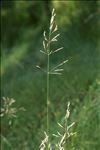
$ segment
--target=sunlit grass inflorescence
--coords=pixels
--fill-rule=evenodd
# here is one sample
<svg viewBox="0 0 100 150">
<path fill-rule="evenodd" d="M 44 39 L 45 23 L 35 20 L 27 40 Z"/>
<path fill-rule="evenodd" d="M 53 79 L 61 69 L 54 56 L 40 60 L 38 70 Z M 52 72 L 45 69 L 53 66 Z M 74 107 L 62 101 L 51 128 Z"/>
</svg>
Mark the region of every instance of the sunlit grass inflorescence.
<svg viewBox="0 0 100 150">
<path fill-rule="evenodd" d="M 63 123 L 59 123 L 58 121 L 58 125 L 59 127 L 56 133 L 52 134 L 52 136 L 53 136 L 57 139 L 54 139 L 54 147 L 53 145 L 54 150 L 66 150 L 65 147 L 65 145 L 67 141 L 71 136 L 76 135 L 76 132 L 72 132 L 71 130 L 75 124 L 75 122 L 73 122 L 70 124 L 69 125 L 70 111 L 70 107 L 69 109 L 70 105 L 70 102 L 68 102 L 66 112 L 64 118 Z M 48 134 L 45 132 L 44 131 L 45 137 L 42 141 L 40 145 L 39 150 L 44 150 L 49 149 L 47 150 L 52 150 L 52 143 L 50 143 Z"/>
<path fill-rule="evenodd" d="M 12 119 L 16 118 L 17 116 L 17 112 L 20 111 L 24 111 L 26 110 L 22 107 L 18 108 L 17 109 L 14 105 L 16 101 L 15 99 L 6 97 L 3 97 L 2 100 L 3 100 L 3 104 L 1 108 L 0 117 L 3 118 L 3 117 L 7 119 L 8 120 L 8 124 L 11 125 L 12 121 Z"/>
<path fill-rule="evenodd" d="M 55 18 L 56 14 L 54 9 L 52 10 L 52 14 L 50 22 L 49 30 L 49 34 L 48 35 L 46 31 L 44 31 L 43 36 L 44 37 L 43 44 L 43 50 L 40 50 L 40 52 L 50 57 L 50 55 L 58 52 L 62 50 L 64 48 L 62 47 L 58 48 L 54 50 L 51 49 L 51 45 L 54 41 L 55 42 L 59 40 L 57 39 L 60 35 L 58 32 L 57 34 L 58 30 L 58 26 L 56 25 Z M 64 60 L 64 61 L 60 63 L 56 66 L 55 67 L 48 70 L 47 71 L 48 74 L 59 74 L 59 75 L 63 73 L 61 73 L 64 69 L 61 68 L 61 66 L 65 64 L 67 61 L 68 63 L 68 60 Z M 36 66 L 39 68 L 40 68 L 40 66 Z"/>
<path fill-rule="evenodd" d="M 68 102 L 65 116 L 64 115 L 64 120 L 62 124 L 60 123 L 58 123 L 59 128 L 60 126 L 61 132 L 57 131 L 57 133 L 52 135 L 58 138 L 58 142 L 59 143 L 55 144 L 58 149 L 59 150 L 66 150 L 64 148 L 65 142 L 66 144 L 67 139 L 76 134 L 76 131 L 75 133 L 71 132 L 70 133 L 70 129 L 75 125 L 75 122 L 74 122 L 70 124 L 69 123 L 70 111 L 70 107 L 69 109 L 70 105 L 70 102 Z"/>
<path fill-rule="evenodd" d="M 44 132 L 45 137 L 42 141 L 39 148 L 41 149 L 39 150 L 45 150 L 45 148 L 47 148 L 49 146 L 48 141 L 49 143 L 48 138 L 48 136 L 46 132 Z"/>
<path fill-rule="evenodd" d="M 13 107 L 13 105 L 15 102 L 15 101 L 12 97 L 11 99 L 7 97 L 8 98 L 3 97 L 2 100 L 3 98 L 3 107 L 1 108 L 1 112 L 0 116 L 2 117 L 7 115 L 9 119 L 10 118 L 15 118 L 16 116 L 17 108 Z"/>
</svg>

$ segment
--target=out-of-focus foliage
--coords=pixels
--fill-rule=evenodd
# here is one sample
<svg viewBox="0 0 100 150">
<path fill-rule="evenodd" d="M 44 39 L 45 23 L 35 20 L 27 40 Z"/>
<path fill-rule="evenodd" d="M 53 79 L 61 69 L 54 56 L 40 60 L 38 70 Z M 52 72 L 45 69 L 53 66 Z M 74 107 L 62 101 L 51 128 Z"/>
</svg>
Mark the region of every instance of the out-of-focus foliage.
<svg viewBox="0 0 100 150">
<path fill-rule="evenodd" d="M 96 0 L 92 1 L 64 1 L 60 3 L 59 1 L 55 1 L 53 2 L 55 7 L 57 8 L 59 15 L 58 14 L 58 19 L 62 25 L 62 26 L 65 25 L 70 25 L 68 26 L 72 25 L 73 28 L 78 30 L 80 33 L 80 35 L 79 36 L 84 38 L 88 38 L 92 39 L 98 37 L 99 33 L 98 35 L 99 29 L 99 16 L 100 14 L 98 1 L 94 1 Z M 63 10 L 65 11 L 62 11 Z"/>
<path fill-rule="evenodd" d="M 1 42 L 5 43 L 11 46 L 15 43 L 14 42 L 20 38 L 22 33 L 29 28 L 33 28 L 33 29 L 40 25 L 43 20 L 45 20 L 45 10 L 46 12 L 45 5 L 45 1 L 18 1 L 14 0 L 16 1 L 1 1 L 1 17 L 2 35 L 2 40 Z"/>
<path fill-rule="evenodd" d="M 95 0 L 93 1 L 68 1 L 61 1 L 63 2 L 57 1 L 46 1 L 48 2 L 42 1 L 19 1 L 13 0 L 15 1 L 1 1 L 1 18 L 2 36 L 1 43 L 6 43 L 6 45 L 12 46 L 17 40 L 22 38 L 22 34 L 25 34 L 26 30 L 31 29 L 33 29 L 33 31 L 37 28 L 41 26 L 42 28 L 42 24 L 45 24 L 45 22 L 50 15 L 50 9 L 53 7 L 55 7 L 57 11 L 58 15 L 58 18 L 59 26 L 61 22 L 61 24 L 62 26 L 74 24 L 74 28 L 78 28 L 79 31 L 80 29 L 81 35 L 82 36 L 89 37 L 93 36 L 97 36 L 96 31 L 99 25 L 98 23 L 99 13 L 99 2 Z M 90 25 L 93 24 L 93 26 Z"/>
</svg>

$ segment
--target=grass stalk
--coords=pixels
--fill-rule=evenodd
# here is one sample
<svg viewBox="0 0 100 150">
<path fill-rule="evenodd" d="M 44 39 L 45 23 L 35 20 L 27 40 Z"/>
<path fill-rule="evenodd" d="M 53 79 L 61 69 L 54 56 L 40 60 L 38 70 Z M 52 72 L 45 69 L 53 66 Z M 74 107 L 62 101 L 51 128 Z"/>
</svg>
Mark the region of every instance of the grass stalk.
<svg viewBox="0 0 100 150">
<path fill-rule="evenodd" d="M 49 100 L 50 96 L 49 92 L 50 88 L 50 42 L 51 38 L 50 40 L 51 35 L 51 31 L 49 31 L 48 43 L 47 56 L 47 107 L 46 105 L 47 109 L 47 133 L 49 136 Z"/>
<path fill-rule="evenodd" d="M 50 87 L 49 83 L 50 81 L 49 80 L 49 75 L 50 77 L 49 72 L 50 68 L 49 70 L 50 67 L 49 62 L 50 64 L 50 59 L 49 61 L 50 58 L 48 53 L 47 62 L 47 132 L 49 136 L 49 85 Z"/>
</svg>

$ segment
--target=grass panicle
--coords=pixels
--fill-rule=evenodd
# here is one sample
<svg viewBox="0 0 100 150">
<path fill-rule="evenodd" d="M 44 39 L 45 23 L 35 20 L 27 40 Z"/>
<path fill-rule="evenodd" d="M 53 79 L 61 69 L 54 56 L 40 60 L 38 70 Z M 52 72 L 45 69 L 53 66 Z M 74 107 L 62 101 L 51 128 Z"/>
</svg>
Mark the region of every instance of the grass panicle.
<svg viewBox="0 0 100 150">
<path fill-rule="evenodd" d="M 58 129 L 55 134 L 54 132 L 52 135 L 54 138 L 55 136 L 54 143 L 55 144 L 50 143 L 49 137 L 47 133 L 45 132 L 44 131 L 45 136 L 43 140 L 42 140 L 40 145 L 39 150 L 52 150 L 52 144 L 54 149 L 55 150 L 66 150 L 65 148 L 65 144 L 66 144 L 68 139 L 72 136 L 76 135 L 76 132 L 72 132 L 72 128 L 74 127 L 75 123 L 76 122 L 71 122 L 73 123 L 69 124 L 70 112 L 70 107 L 69 109 L 70 105 L 70 102 L 68 102 L 66 112 L 64 118 L 63 123 L 59 123 L 59 122 L 57 123 L 59 128 Z"/>
</svg>

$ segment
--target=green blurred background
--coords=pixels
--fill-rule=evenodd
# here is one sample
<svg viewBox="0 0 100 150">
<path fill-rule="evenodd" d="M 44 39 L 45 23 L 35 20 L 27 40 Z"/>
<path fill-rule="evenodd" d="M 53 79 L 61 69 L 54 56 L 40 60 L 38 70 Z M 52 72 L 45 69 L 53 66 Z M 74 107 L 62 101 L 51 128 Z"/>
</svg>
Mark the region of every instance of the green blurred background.
<svg viewBox="0 0 100 150">
<path fill-rule="evenodd" d="M 62 61 L 69 58 L 69 62 L 64 67 L 65 71 L 62 76 L 52 76 L 50 79 L 50 99 L 51 99 L 49 116 L 50 118 L 50 130 L 53 134 L 57 129 L 57 122 L 62 120 L 65 112 L 67 102 L 71 101 L 71 116 L 70 121 L 75 121 L 76 123 L 74 130 L 77 132 L 77 136 L 69 139 L 65 149 L 69 150 L 73 147 L 78 150 L 100 150 L 100 98 L 99 94 L 100 88 L 99 68 L 100 56 L 100 1 L 96 0 L 88 1 L 48 1 L 12 0 L 13 1 L 2 0 L 1 3 L 1 52 L 1 97 L 13 97 L 16 101 L 16 108 L 23 107 L 27 110 L 26 111 L 17 113 L 17 119 L 13 120 L 12 126 L 9 126 L 6 121 L 2 118 L 2 128 L 1 133 L 5 138 L 2 139 L 2 150 L 37 150 L 43 136 L 43 131 L 45 130 L 46 122 L 46 75 L 34 67 L 38 65 L 46 69 L 46 58 L 40 53 L 40 49 L 42 49 L 43 33 L 44 30 L 48 30 L 52 8 L 55 8 L 57 16 L 56 17 L 56 22 L 61 35 L 55 47 L 59 48 L 63 46 L 64 50 L 55 55 L 51 59 L 51 66 L 55 65 Z"/>
</svg>

